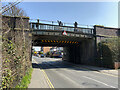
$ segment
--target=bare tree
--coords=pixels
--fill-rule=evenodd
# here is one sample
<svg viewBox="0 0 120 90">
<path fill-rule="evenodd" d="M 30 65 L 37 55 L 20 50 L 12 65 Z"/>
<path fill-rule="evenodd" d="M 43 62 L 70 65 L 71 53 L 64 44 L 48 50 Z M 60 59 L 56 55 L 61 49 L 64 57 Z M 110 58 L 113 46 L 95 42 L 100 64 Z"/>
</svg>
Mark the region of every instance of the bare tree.
<svg viewBox="0 0 120 90">
<path fill-rule="evenodd" d="M 3 15 L 15 17 L 18 16 L 27 16 L 23 9 L 16 5 L 14 6 L 9 8 Z M 12 5 L 14 3 L 8 3 Z"/>
</svg>

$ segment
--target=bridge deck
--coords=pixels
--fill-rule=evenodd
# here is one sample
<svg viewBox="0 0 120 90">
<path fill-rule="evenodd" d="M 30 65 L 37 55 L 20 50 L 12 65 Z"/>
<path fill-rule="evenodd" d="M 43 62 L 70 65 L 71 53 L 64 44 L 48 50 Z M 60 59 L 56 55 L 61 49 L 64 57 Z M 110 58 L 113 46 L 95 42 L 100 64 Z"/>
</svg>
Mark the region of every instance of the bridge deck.
<svg viewBox="0 0 120 90">
<path fill-rule="evenodd" d="M 77 27 L 77 28 L 69 26 L 62 26 L 49 24 L 39 23 L 31 22 L 30 25 L 30 29 L 34 30 L 32 31 L 37 30 L 46 30 L 59 31 L 64 31 L 73 32 L 85 34 L 93 34 L 93 29 L 91 28 L 85 28 Z"/>
</svg>

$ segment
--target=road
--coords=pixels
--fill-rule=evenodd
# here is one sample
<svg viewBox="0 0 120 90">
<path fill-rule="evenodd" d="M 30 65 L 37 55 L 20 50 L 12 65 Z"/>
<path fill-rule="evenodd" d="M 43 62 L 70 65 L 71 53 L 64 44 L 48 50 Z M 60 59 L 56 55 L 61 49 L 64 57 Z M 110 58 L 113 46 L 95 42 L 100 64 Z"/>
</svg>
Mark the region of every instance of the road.
<svg viewBox="0 0 120 90">
<path fill-rule="evenodd" d="M 33 57 L 33 61 L 34 59 L 36 63 L 32 63 L 35 65 L 39 65 L 42 70 L 44 70 L 48 77 L 55 89 L 56 88 L 118 88 L 118 77 L 116 77 L 106 74 L 100 73 L 96 71 L 92 71 L 82 67 L 83 66 L 79 66 L 79 67 L 73 64 L 63 61 L 62 60 L 58 58 L 59 59 L 51 58 L 43 58 Z M 37 67 L 32 67 L 35 68 Z"/>
</svg>

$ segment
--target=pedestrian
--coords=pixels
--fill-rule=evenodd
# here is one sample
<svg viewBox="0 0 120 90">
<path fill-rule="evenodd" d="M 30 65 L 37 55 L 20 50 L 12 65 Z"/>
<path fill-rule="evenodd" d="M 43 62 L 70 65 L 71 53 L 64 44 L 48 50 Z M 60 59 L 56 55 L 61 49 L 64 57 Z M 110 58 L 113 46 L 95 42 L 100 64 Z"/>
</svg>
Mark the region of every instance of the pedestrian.
<svg viewBox="0 0 120 90">
<path fill-rule="evenodd" d="M 58 20 L 57 23 L 58 21 L 59 26 L 63 26 L 63 23 L 62 22 Z"/>
<path fill-rule="evenodd" d="M 75 29 L 76 28 L 77 28 L 78 23 L 76 21 L 74 24 Z"/>
<path fill-rule="evenodd" d="M 77 31 L 77 27 L 78 23 L 76 21 L 74 24 L 74 31 Z"/>
</svg>

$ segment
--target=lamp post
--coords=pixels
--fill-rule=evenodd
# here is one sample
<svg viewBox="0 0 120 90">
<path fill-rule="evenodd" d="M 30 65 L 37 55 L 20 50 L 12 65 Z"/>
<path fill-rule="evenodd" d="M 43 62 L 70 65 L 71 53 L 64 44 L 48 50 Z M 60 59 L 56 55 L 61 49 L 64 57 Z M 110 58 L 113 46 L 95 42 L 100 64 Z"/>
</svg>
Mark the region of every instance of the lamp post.
<svg viewBox="0 0 120 90">
<path fill-rule="evenodd" d="M 102 47 L 101 36 L 100 37 L 100 62 L 102 67 L 102 61 L 103 57 L 102 52 Z"/>
<path fill-rule="evenodd" d="M 119 61 L 120 56 L 120 29 L 118 29 L 118 63 L 120 60 Z"/>
</svg>

